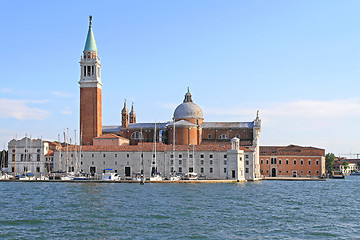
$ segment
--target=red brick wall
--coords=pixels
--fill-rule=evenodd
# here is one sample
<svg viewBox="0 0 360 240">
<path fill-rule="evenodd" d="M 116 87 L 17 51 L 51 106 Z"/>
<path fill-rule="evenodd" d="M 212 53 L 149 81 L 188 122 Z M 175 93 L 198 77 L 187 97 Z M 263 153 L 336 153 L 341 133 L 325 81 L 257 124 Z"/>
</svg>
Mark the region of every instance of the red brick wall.
<svg viewBox="0 0 360 240">
<path fill-rule="evenodd" d="M 95 87 L 93 88 L 80 88 L 80 128 L 82 131 L 82 144 L 84 145 L 93 144 L 93 138 L 99 136 L 102 132 L 102 106 L 101 93 L 101 89 Z"/>
<path fill-rule="evenodd" d="M 322 156 L 264 156 L 260 155 L 260 171 L 261 175 L 268 176 L 272 176 L 272 169 L 275 168 L 276 170 L 276 176 L 293 176 L 293 171 L 297 171 L 297 176 L 321 176 L 324 172 L 322 165 L 324 165 L 324 161 L 322 161 Z M 271 158 L 276 158 L 276 164 L 271 164 Z M 309 166 L 308 162 L 309 158 L 311 160 L 311 164 Z M 316 160 L 318 160 L 318 165 L 316 165 Z M 286 160 L 288 160 L 288 164 L 286 164 Z M 296 164 L 294 164 L 294 160 L 296 160 Z M 281 159 L 281 164 L 279 163 Z M 303 164 L 300 162 L 303 161 Z"/>
</svg>

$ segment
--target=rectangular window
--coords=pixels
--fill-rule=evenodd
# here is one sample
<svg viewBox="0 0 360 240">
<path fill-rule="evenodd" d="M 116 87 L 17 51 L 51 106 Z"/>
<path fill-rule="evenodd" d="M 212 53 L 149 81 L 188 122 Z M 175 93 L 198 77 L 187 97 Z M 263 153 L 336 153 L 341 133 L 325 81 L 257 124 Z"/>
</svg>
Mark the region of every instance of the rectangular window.
<svg viewBox="0 0 360 240">
<path fill-rule="evenodd" d="M 224 156 L 225 160 L 227 157 L 226 153 Z"/>
<path fill-rule="evenodd" d="M 311 165 L 311 160 L 309 158 L 308 162 L 308 165 Z"/>
<path fill-rule="evenodd" d="M 127 154 L 127 158 L 129 158 L 129 156 L 131 155 Z"/>
<path fill-rule="evenodd" d="M 36 170 L 37 173 L 41 172 L 40 171 L 40 167 L 37 167 Z"/>
<path fill-rule="evenodd" d="M 175 156 L 172 154 L 170 154 L 170 158 L 173 158 Z"/>
<path fill-rule="evenodd" d="M 246 159 L 250 157 L 249 156 L 247 153 L 245 156 Z"/>
<path fill-rule="evenodd" d="M 83 157 L 83 154 L 81 154 L 81 157 Z"/>
<path fill-rule="evenodd" d="M 226 168 L 224 168 L 224 173 L 226 173 Z"/>
<path fill-rule="evenodd" d="M 80 165 L 83 165 L 83 162 L 81 160 Z"/>
<path fill-rule="evenodd" d="M 296 165 L 296 160 L 293 161 L 294 165 Z"/>
<path fill-rule="evenodd" d="M 279 160 L 279 164 L 283 163 L 282 162 L 280 158 Z"/>
<path fill-rule="evenodd" d="M 193 155 L 191 154 L 190 153 L 189 158 L 193 158 Z"/>
<path fill-rule="evenodd" d="M 213 158 L 213 155 L 211 154 L 210 153 L 209 158 Z"/>
<path fill-rule="evenodd" d="M 115 161 L 115 165 L 117 165 L 117 161 Z"/>
<path fill-rule="evenodd" d="M 40 154 L 37 154 L 37 161 L 40 161 Z"/>
<path fill-rule="evenodd" d="M 94 157 L 94 154 L 92 154 L 92 157 Z"/>
<path fill-rule="evenodd" d="M 213 164 L 213 160 L 211 160 L 209 162 L 211 166 Z"/>
<path fill-rule="evenodd" d="M 319 165 L 319 160 L 316 160 L 316 165 Z"/>
<path fill-rule="evenodd" d="M 267 164 L 269 164 L 269 160 L 267 158 L 266 163 Z"/>
<path fill-rule="evenodd" d="M 92 165 L 94 165 L 94 162 L 92 162 Z"/>
<path fill-rule="evenodd" d="M 249 161 L 246 161 L 246 165 L 249 165 Z"/>
<path fill-rule="evenodd" d="M 204 158 L 204 154 L 202 154 L 201 153 L 200 158 Z"/>
<path fill-rule="evenodd" d="M 311 170 L 309 170 L 308 173 L 311 174 Z"/>
<path fill-rule="evenodd" d="M 202 160 L 200 161 L 201 165 L 204 165 L 204 160 Z"/>
<path fill-rule="evenodd" d="M 212 135 L 210 133 L 208 136 L 208 139 L 211 139 L 212 137 Z"/>
<path fill-rule="evenodd" d="M 303 160 L 302 161 L 301 159 L 300 164 L 303 165 Z"/>
<path fill-rule="evenodd" d="M 103 154 L 103 157 L 105 157 L 105 154 Z"/>
<path fill-rule="evenodd" d="M 246 168 L 245 171 L 245 173 L 249 173 L 249 168 Z"/>
<path fill-rule="evenodd" d="M 103 165 L 105 165 L 105 161 L 103 161 Z"/>
<path fill-rule="evenodd" d="M 179 158 L 182 158 L 182 154 L 179 154 Z"/>
<path fill-rule="evenodd" d="M 115 158 L 117 158 L 117 154 L 115 154 Z"/>
<path fill-rule="evenodd" d="M 210 168 L 209 171 L 211 173 L 213 173 L 213 168 Z"/>
<path fill-rule="evenodd" d="M 261 164 L 263 164 L 263 160 L 261 158 Z"/>
<path fill-rule="evenodd" d="M 224 159 L 224 165 L 228 164 L 227 163 L 226 159 L 225 161 Z"/>
<path fill-rule="evenodd" d="M 182 163 L 182 160 L 179 160 L 179 165 L 183 164 Z"/>
<path fill-rule="evenodd" d="M 179 171 L 177 172 L 182 173 L 182 167 L 179 167 Z"/>
<path fill-rule="evenodd" d="M 170 162 L 171 166 L 172 165 L 174 164 L 174 160 L 171 159 Z"/>
<path fill-rule="evenodd" d="M 287 158 L 286 163 L 287 166 L 289 164 L 289 160 Z"/>
<path fill-rule="evenodd" d="M 201 174 L 202 173 L 204 173 L 204 168 L 202 166 L 200 169 Z"/>
</svg>

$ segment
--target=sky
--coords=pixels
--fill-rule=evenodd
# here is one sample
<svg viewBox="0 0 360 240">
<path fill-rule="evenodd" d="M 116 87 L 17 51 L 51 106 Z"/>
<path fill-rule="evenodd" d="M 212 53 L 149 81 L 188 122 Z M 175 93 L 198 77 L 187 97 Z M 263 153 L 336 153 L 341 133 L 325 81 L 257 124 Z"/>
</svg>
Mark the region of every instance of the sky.
<svg viewBox="0 0 360 240">
<path fill-rule="evenodd" d="M 188 86 L 192 94 L 194 102 L 202 108 L 205 121 L 254 121 L 258 109 L 262 123 L 260 145 L 287 145 L 292 144 L 325 148 L 326 152 L 330 152 L 350 158 L 356 156 L 350 154 L 360 153 L 360 126 L 358 122 L 360 115 L 360 14 L 360 1 L 309 1 L 258 1 L 218 0 L 150 1 L 20 1 L 3 1 L 0 10 L 1 33 L 0 38 L 1 53 L 0 64 L 1 79 L 0 92 L 0 149 L 6 148 L 9 140 L 26 136 L 54 141 L 68 127 L 71 134 L 79 128 L 79 90 L 80 68 L 79 63 L 85 43 L 88 27 L 88 16 L 93 15 L 93 30 L 102 65 L 102 77 L 103 125 L 120 125 L 120 113 L 126 98 L 129 106 L 133 101 L 138 122 L 165 122 L 171 120 L 174 109 L 182 102 Z"/>
</svg>

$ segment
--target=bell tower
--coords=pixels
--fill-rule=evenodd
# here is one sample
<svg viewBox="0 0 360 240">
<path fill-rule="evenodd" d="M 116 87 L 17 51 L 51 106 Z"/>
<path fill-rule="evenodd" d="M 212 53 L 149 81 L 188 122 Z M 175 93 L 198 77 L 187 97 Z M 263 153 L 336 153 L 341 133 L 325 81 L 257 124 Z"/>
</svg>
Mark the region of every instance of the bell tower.
<svg viewBox="0 0 360 240">
<path fill-rule="evenodd" d="M 89 16 L 89 27 L 84 50 L 80 60 L 81 74 L 79 83 L 80 87 L 80 131 L 82 135 L 81 145 L 93 145 L 93 138 L 100 136 L 102 133 L 102 105 L 101 90 L 103 85 L 101 82 L 101 64 L 97 49 L 92 26 L 92 16 Z"/>
</svg>

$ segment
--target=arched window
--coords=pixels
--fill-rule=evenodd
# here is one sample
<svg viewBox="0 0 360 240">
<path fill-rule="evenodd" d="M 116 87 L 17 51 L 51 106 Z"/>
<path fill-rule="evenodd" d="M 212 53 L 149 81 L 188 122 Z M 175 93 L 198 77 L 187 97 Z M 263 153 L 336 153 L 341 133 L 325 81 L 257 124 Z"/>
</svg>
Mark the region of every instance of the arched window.
<svg viewBox="0 0 360 240">
<path fill-rule="evenodd" d="M 143 139 L 143 137 L 142 133 L 137 131 L 137 132 L 132 133 L 131 138 L 132 139 L 138 140 L 139 139 Z"/>
<path fill-rule="evenodd" d="M 223 134 L 219 136 L 219 139 L 228 139 L 228 136 L 224 134 Z"/>
</svg>

